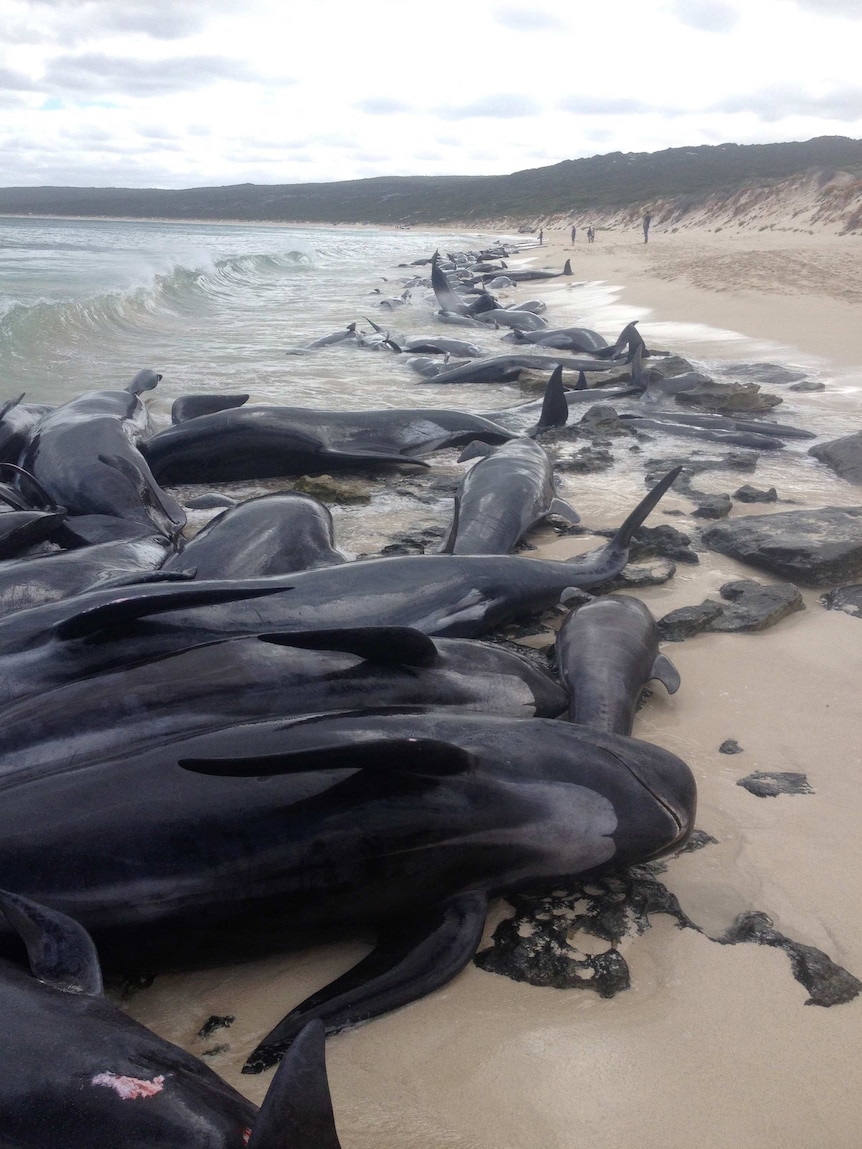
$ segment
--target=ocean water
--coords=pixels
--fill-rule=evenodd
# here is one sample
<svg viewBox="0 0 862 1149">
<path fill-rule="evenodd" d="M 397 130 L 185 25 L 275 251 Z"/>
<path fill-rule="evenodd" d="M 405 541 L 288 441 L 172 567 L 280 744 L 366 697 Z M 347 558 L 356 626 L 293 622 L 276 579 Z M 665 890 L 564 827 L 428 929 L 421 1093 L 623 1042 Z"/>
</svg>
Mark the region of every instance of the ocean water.
<svg viewBox="0 0 862 1149">
<path fill-rule="evenodd" d="M 434 252 L 492 246 L 500 237 L 478 233 L 332 228 L 321 229 L 192 223 L 54 220 L 0 218 L 0 401 L 24 394 L 29 402 L 61 403 L 88 389 L 122 387 L 143 367 L 160 371 L 164 380 L 146 399 L 155 428 L 168 425 L 172 400 L 187 393 L 248 392 L 250 401 L 339 408 L 436 406 L 489 410 L 534 397 L 513 386 L 443 386 L 421 382 L 400 357 L 347 345 L 302 352 L 304 345 L 354 322 L 369 332 L 373 320 L 395 338 L 432 332 L 470 339 L 490 355 L 510 348 L 499 332 L 446 327 L 435 321 L 431 289 L 413 286 L 407 303 L 400 302 L 406 280 L 429 269 L 409 266 Z M 827 384 L 828 391 L 806 396 L 783 389 L 777 418 L 810 427 L 822 438 L 836 437 L 860 411 L 860 393 L 830 374 L 829 364 L 805 361 L 791 349 L 699 324 L 649 324 L 649 310 L 621 304 L 619 285 L 574 280 L 523 285 L 502 297 L 505 303 L 542 295 L 551 325 L 589 325 L 612 341 L 624 323 L 637 318 L 650 345 L 683 354 L 704 371 L 723 370 L 728 362 L 772 361 L 799 367 Z M 351 554 L 372 552 L 386 543 L 396 527 L 420 527 L 447 522 L 452 496 L 436 498 L 390 481 L 375 484 L 371 507 L 337 509 L 339 540 Z M 790 494 L 829 498 L 833 476 L 807 457 L 805 442 L 761 462 L 760 485 L 780 485 Z M 643 483 L 622 451 L 601 482 L 600 503 L 622 516 Z M 587 478 L 562 476 L 562 493 L 590 512 L 595 491 Z M 434 473 L 459 475 L 456 451 L 435 454 Z M 693 441 L 659 437 L 654 453 L 691 450 Z M 268 489 L 266 484 L 251 484 L 230 491 L 241 498 Z M 538 253 L 526 247 L 514 261 L 528 264 Z"/>
</svg>

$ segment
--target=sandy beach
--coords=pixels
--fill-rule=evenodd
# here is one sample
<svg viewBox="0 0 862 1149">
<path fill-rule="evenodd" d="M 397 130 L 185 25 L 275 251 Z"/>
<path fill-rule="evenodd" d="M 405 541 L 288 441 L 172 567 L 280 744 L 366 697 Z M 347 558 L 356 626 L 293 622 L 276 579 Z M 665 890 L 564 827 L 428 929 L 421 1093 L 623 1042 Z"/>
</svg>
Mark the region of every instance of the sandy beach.
<svg viewBox="0 0 862 1149">
<path fill-rule="evenodd" d="M 785 950 L 774 945 L 717 942 L 742 912 L 764 913 L 783 937 L 817 950 L 862 979 L 862 837 L 862 620 L 822 607 L 819 590 L 802 590 L 806 608 L 760 634 L 705 634 L 662 647 L 680 671 L 683 685 L 671 698 L 659 684 L 638 716 L 634 734 L 675 752 L 690 764 L 699 785 L 698 827 L 711 841 L 670 861 L 659 878 L 697 929 L 656 911 L 642 933 L 633 930 L 618 942 L 631 974 L 631 988 L 607 1000 L 588 988 L 554 989 L 519 983 L 471 965 L 445 988 L 399 1011 L 330 1039 L 326 1056 L 343 1149 L 599 1149 L 745 1146 L 749 1149 L 857 1149 L 862 1121 L 862 997 L 828 1007 L 810 1003 Z M 698 324 L 728 332 L 724 355 L 740 361 L 751 340 L 774 348 L 774 362 L 811 364 L 827 383 L 824 401 L 846 414 L 846 433 L 862 428 L 862 238 L 823 229 L 809 233 L 779 219 L 772 229 L 671 230 L 655 224 L 646 245 L 639 227 L 599 231 L 588 245 L 584 220 L 572 245 L 568 228 L 545 228 L 542 247 L 529 252 L 531 266 L 557 268 L 570 256 L 576 280 L 619 287 L 618 303 L 636 319 L 647 344 L 676 351 L 667 334 L 686 329 L 683 354 L 698 354 Z M 261 1101 L 271 1075 L 241 1076 L 241 1063 L 265 1032 L 294 1004 L 353 964 L 369 947 L 360 940 L 225 969 L 162 977 L 126 1002 L 135 1017 L 199 1055 L 210 1050 L 209 1064 L 254 1100 Z M 698 565 L 680 565 L 670 582 L 638 593 L 658 618 L 676 607 L 698 604 L 734 577 L 776 581 L 766 574 L 703 550 Z M 792 492 L 809 506 L 861 506 L 862 491 L 808 460 Z M 602 500 L 601 478 L 565 477 L 585 521 L 612 522 L 644 492 L 639 471 L 619 507 Z M 812 792 L 759 798 L 736 783 L 754 771 L 804 773 Z M 781 490 L 787 464 L 763 461 L 755 477 L 710 473 L 715 490 L 732 490 L 744 480 Z M 696 528 L 691 500 L 673 491 L 651 521 Z M 540 553 L 564 558 L 586 545 L 543 528 L 536 535 Z M 526 289 L 570 310 L 577 307 L 577 285 L 555 281 Z M 197 1035 L 205 1018 L 230 1014 L 237 1020 L 206 1038 Z M 608 950 L 608 943 L 581 934 L 569 941 L 586 954 Z M 512 906 L 500 900 L 489 921 L 482 949 Z M 742 748 L 732 756 L 718 750 L 730 738 Z M 732 513 L 763 513 L 766 508 L 736 506 Z M 702 344 L 716 355 L 714 336 Z"/>
</svg>

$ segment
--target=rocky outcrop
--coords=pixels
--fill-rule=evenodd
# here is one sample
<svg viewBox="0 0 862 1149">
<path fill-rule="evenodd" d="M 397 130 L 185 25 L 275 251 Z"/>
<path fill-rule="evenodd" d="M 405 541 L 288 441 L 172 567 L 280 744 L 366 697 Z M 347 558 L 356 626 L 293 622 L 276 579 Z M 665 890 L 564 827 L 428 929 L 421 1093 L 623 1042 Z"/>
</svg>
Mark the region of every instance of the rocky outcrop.
<svg viewBox="0 0 862 1149">
<path fill-rule="evenodd" d="M 809 448 L 809 454 L 829 466 L 840 476 L 853 483 L 862 485 L 862 430 L 853 434 Z"/>
<path fill-rule="evenodd" d="M 736 580 L 725 584 L 720 588 L 721 602 L 709 598 L 697 606 L 680 608 L 670 612 L 657 622 L 661 641 L 681 641 L 695 634 L 707 631 L 732 632 L 750 632 L 764 630 L 776 624 L 789 614 L 804 609 L 801 593 L 795 585 L 788 583 L 765 585 L 752 580 Z"/>
<path fill-rule="evenodd" d="M 827 507 L 818 509 L 804 509 L 726 520 L 704 531 L 701 540 L 710 549 L 806 586 L 821 587 L 857 581 L 862 575 L 862 507 Z"/>
</svg>

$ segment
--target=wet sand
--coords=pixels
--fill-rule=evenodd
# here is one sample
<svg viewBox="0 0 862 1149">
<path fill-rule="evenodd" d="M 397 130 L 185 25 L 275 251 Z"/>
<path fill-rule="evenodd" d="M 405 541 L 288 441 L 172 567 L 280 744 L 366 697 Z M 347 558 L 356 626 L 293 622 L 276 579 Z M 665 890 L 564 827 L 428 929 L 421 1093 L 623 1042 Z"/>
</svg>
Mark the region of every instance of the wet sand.
<svg viewBox="0 0 862 1149">
<path fill-rule="evenodd" d="M 780 947 L 716 942 L 741 912 L 761 911 L 789 940 L 816 948 L 862 979 L 862 837 L 862 702 L 862 621 L 822 608 L 819 591 L 807 590 L 805 609 L 760 635 L 707 634 L 663 647 L 681 672 L 682 688 L 670 698 L 659 684 L 637 719 L 634 735 L 665 746 L 689 761 L 699 785 L 698 827 L 716 841 L 670 861 L 660 878 L 698 929 L 682 928 L 667 914 L 652 914 L 650 928 L 618 943 L 631 972 L 631 988 L 608 1000 L 587 988 L 562 990 L 529 986 L 470 966 L 447 987 L 410 1006 L 329 1040 L 327 1060 L 343 1149 L 615 1149 L 632 1144 L 648 1149 L 727 1146 L 856 1149 L 862 1117 L 862 997 L 827 1008 L 812 1004 Z M 619 311 L 637 319 L 648 345 L 669 345 L 656 336 L 675 331 L 691 356 L 699 348 L 740 360 L 753 346 L 776 362 L 807 362 L 830 384 L 822 399 L 833 425 L 858 430 L 862 351 L 858 304 L 862 288 L 862 239 L 830 235 L 650 233 L 599 232 L 592 246 L 581 227 L 574 248 L 566 231 L 545 231 L 545 244 L 528 255 L 532 266 L 556 267 L 572 255 L 576 281 L 620 286 Z M 260 1038 L 292 1005 L 351 965 L 368 947 L 360 940 L 231 968 L 159 978 L 127 1003 L 134 1016 L 197 1053 L 224 1045 L 208 1062 L 257 1102 L 272 1075 L 241 1076 L 241 1063 Z M 763 461 L 755 476 L 713 472 L 703 480 L 724 491 L 746 481 L 777 488 L 810 505 L 862 506 L 862 492 L 804 458 L 805 445 L 789 462 Z M 698 566 L 679 565 L 671 582 L 639 593 L 657 616 L 704 599 L 731 578 L 771 576 L 704 552 Z M 603 492 L 601 480 L 565 476 L 562 493 L 574 497 L 584 521 L 612 525 L 643 492 L 642 471 L 636 469 Z M 804 772 L 814 793 L 757 798 L 736 782 L 755 771 Z M 562 281 L 524 285 L 519 297 L 544 293 L 572 323 L 580 288 Z M 694 527 L 691 501 L 673 492 L 650 522 Z M 541 528 L 539 552 L 562 558 L 585 545 Z M 229 1014 L 237 1021 L 205 1040 L 195 1035 L 207 1016 Z M 717 353 L 715 336 L 699 341 L 697 324 L 728 332 Z M 718 751 L 725 739 L 736 739 L 743 752 L 730 757 Z M 576 943 L 597 953 L 608 945 L 579 936 Z M 510 907 L 497 903 L 485 936 Z M 758 513 L 769 508 L 753 505 L 732 513 Z"/>
</svg>

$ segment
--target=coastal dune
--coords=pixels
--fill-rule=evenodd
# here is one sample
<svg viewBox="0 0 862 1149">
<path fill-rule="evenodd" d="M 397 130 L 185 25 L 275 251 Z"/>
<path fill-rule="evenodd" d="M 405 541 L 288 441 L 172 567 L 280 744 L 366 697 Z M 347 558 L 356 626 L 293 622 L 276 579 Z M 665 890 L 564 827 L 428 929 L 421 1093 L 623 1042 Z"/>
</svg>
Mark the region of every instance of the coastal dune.
<svg viewBox="0 0 862 1149">
<path fill-rule="evenodd" d="M 581 957 L 617 950 L 629 968 L 631 988 L 606 998 L 587 984 L 565 989 L 524 984 L 471 965 L 445 988 L 403 1009 L 329 1040 L 327 1060 L 343 1149 L 615 1149 L 632 1144 L 648 1149 L 727 1146 L 856 1149 L 862 1117 L 862 996 L 852 995 L 853 980 L 862 978 L 862 783 L 862 620 L 823 607 L 819 590 L 802 588 L 805 608 L 760 634 L 706 634 L 662 646 L 681 672 L 682 686 L 671 698 L 659 684 L 636 720 L 634 736 L 662 745 L 687 760 L 699 782 L 698 848 L 671 860 L 652 876 L 670 896 L 661 906 L 653 901 L 614 944 L 573 927 L 566 943 Z M 673 229 L 655 219 L 646 245 L 638 221 L 573 220 L 544 230 L 542 245 L 518 257 L 519 264 L 557 269 L 571 257 L 574 276 L 528 287 L 548 300 L 549 314 L 574 323 L 587 285 L 603 285 L 621 319 L 637 319 L 646 344 L 690 357 L 805 365 L 826 389 L 805 399 L 799 417 L 846 434 L 862 428 L 862 237 L 824 226 L 798 230 L 791 215 L 775 214 L 762 230 L 711 225 Z M 242 1076 L 240 1066 L 259 1039 L 291 1006 L 353 964 L 369 947 L 360 939 L 232 968 L 161 977 L 125 1002 L 133 1016 L 198 1054 L 257 1103 L 272 1075 Z M 805 456 L 803 448 L 791 463 L 763 459 L 754 478 L 716 471 L 703 479 L 723 491 L 752 480 L 806 506 L 862 506 L 862 492 Z M 670 582 L 637 592 L 657 617 L 712 596 L 730 579 L 778 580 L 702 548 L 698 565 L 680 565 Z M 642 469 L 620 485 L 618 508 L 603 498 L 600 476 L 582 484 L 568 474 L 560 493 L 574 498 L 585 521 L 612 521 L 643 494 Z M 846 973 L 843 1000 L 819 1005 L 795 974 L 818 962 L 815 951 Z M 757 772 L 805 774 L 808 789 L 759 798 L 737 782 Z M 650 521 L 697 533 L 691 500 L 675 490 Z M 532 538 L 539 556 L 567 557 L 585 544 L 543 527 Z M 760 942 L 728 936 L 740 915 L 759 914 Z M 481 950 L 514 907 L 503 899 L 495 905 Z M 212 1015 L 237 1019 L 206 1037 L 198 1036 L 201 1019 Z M 643 447 L 655 456 L 701 448 L 657 441 Z M 736 504 L 733 515 L 788 509 L 782 503 L 751 508 Z M 585 242 L 589 222 L 597 228 L 595 243 Z M 740 752 L 719 750 L 732 740 Z"/>
</svg>

